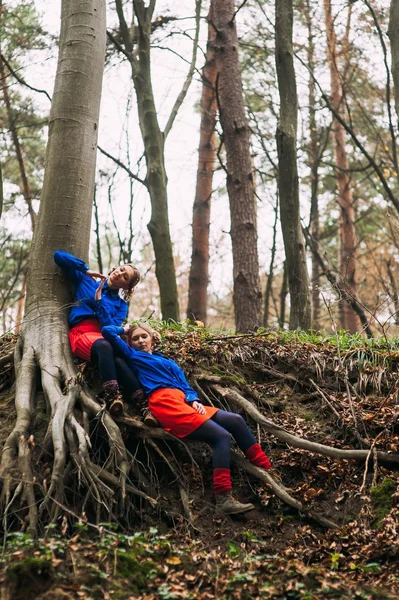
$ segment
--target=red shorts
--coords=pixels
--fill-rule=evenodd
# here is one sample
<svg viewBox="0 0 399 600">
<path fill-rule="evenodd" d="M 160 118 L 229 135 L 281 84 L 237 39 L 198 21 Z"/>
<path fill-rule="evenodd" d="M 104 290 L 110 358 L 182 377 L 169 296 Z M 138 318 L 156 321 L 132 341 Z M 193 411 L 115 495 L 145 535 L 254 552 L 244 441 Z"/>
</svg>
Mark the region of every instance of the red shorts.
<svg viewBox="0 0 399 600">
<path fill-rule="evenodd" d="M 103 339 L 99 322 L 97 319 L 88 319 L 82 321 L 70 329 L 69 336 L 70 343 L 73 355 L 86 361 L 90 361 L 91 348 L 94 342 L 98 339 Z"/>
<path fill-rule="evenodd" d="M 180 438 L 184 438 L 193 432 L 201 425 L 212 417 L 219 409 L 214 407 L 204 406 L 206 413 L 201 415 L 192 407 L 191 403 L 187 403 L 185 399 L 185 395 L 181 390 L 169 388 L 161 388 L 150 394 L 148 402 L 151 412 L 158 420 L 161 424 L 162 428 Z"/>
</svg>

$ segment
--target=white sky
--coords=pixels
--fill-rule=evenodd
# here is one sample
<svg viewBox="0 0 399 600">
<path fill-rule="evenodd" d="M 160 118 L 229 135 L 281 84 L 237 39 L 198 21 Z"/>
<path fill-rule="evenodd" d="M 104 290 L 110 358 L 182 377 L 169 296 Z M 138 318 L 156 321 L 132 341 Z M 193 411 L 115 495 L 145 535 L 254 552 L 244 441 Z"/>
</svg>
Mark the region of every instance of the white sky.
<svg viewBox="0 0 399 600">
<path fill-rule="evenodd" d="M 184 257 L 188 267 L 191 254 L 191 235 L 192 207 L 195 190 L 200 117 L 194 106 L 199 102 L 201 87 L 197 73 L 166 142 L 166 166 L 168 177 L 169 213 L 172 239 L 177 254 Z M 135 100 L 130 77 L 130 68 L 126 64 L 119 67 L 107 67 L 104 76 L 99 132 L 99 145 L 117 157 L 120 144 L 126 147 L 126 132 L 122 131 L 126 120 L 125 114 L 128 98 Z M 162 129 L 188 72 L 188 64 L 167 50 L 152 50 L 152 67 L 153 83 L 160 125 Z M 219 293 L 225 293 L 231 283 L 232 275 L 229 235 L 225 233 L 229 228 L 228 201 L 226 197 L 214 197 L 212 208 L 212 228 L 211 235 L 216 241 L 222 238 L 223 242 L 220 252 L 214 248 L 212 255 L 215 271 L 212 280 Z M 31 85 L 45 89 L 52 95 L 56 65 L 56 47 L 53 57 L 44 62 L 27 65 L 25 76 Z M 146 225 L 150 217 L 150 207 L 147 192 L 139 183 L 134 183 L 134 211 L 135 227 L 148 237 Z M 60 0 L 35 0 L 45 28 L 58 36 L 60 24 Z M 155 15 L 194 16 L 195 0 L 164 1 L 158 0 Z M 133 172 L 135 163 L 142 153 L 142 145 L 134 104 L 129 123 L 129 150 Z M 127 180 L 122 173 L 118 178 L 118 201 L 114 206 L 116 219 L 122 231 L 125 222 L 129 191 Z M 170 46 L 187 60 L 191 59 L 192 44 L 186 36 L 174 36 Z M 113 163 L 98 153 L 97 167 L 112 172 L 114 168 Z M 178 23 L 176 27 L 189 30 L 190 35 L 194 35 L 194 19 Z M 206 46 L 206 24 L 204 19 L 201 33 L 202 47 Z M 201 69 L 203 65 L 203 53 L 198 51 L 197 68 Z M 44 108 L 49 109 L 49 103 L 44 97 L 36 98 Z M 216 173 L 215 178 L 219 185 L 224 185 L 223 176 Z M 103 218 L 108 209 L 105 197 L 102 203 Z M 114 15 L 109 9 L 108 28 L 112 25 Z M 124 153 L 119 155 L 122 161 L 126 161 Z M 144 161 L 141 176 L 145 174 Z M 201 14 L 206 15 L 207 5 Z M 185 309 L 182 305 L 182 317 Z"/>
</svg>

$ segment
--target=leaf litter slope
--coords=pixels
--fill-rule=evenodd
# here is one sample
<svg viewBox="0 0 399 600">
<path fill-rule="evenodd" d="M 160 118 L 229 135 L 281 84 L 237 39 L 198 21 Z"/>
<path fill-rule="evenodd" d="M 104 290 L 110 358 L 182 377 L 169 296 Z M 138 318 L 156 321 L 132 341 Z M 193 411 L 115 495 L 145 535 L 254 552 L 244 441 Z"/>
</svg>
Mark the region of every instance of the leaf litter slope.
<svg viewBox="0 0 399 600">
<path fill-rule="evenodd" d="M 369 448 L 369 461 L 336 460 L 287 445 L 264 431 L 246 414 L 248 422 L 272 460 L 275 475 L 296 499 L 324 514 L 339 525 L 339 529 L 326 529 L 286 505 L 258 480 L 233 466 L 234 488 L 240 499 L 254 501 L 257 509 L 242 518 L 222 520 L 213 517 L 212 506 L 210 451 L 203 445 L 195 445 L 195 464 L 177 451 L 168 460 L 180 462 L 187 484 L 192 522 L 169 509 L 181 501 L 173 486 L 167 486 L 160 474 L 158 495 L 162 507 L 155 510 L 144 502 L 124 531 L 107 525 L 100 527 L 64 524 L 68 539 L 62 534 L 60 522 L 48 538 L 34 542 L 22 533 L 14 533 L 5 545 L 2 585 L 17 597 L 13 585 L 13 568 L 27 569 L 32 581 L 46 581 L 33 597 L 49 597 L 59 586 L 68 597 L 224 598 L 395 598 L 399 596 L 397 569 L 398 549 L 398 472 L 375 461 L 375 450 L 397 453 L 399 441 L 397 417 L 397 374 L 399 355 L 395 340 L 365 341 L 355 336 L 326 339 L 301 334 L 265 332 L 243 336 L 214 335 L 202 329 L 187 326 L 174 329 L 161 328 L 164 352 L 180 364 L 206 401 L 237 410 L 214 392 L 215 382 L 237 390 L 259 408 L 263 415 L 298 436 L 339 448 Z M 12 424 L 12 374 L 4 365 L 0 377 L 1 395 L 1 442 L 5 440 Z M 9 354 L 13 339 L 1 340 L 0 359 Z M 48 562 L 33 564 L 28 559 L 34 557 Z M 96 375 L 89 373 L 90 383 Z"/>
</svg>

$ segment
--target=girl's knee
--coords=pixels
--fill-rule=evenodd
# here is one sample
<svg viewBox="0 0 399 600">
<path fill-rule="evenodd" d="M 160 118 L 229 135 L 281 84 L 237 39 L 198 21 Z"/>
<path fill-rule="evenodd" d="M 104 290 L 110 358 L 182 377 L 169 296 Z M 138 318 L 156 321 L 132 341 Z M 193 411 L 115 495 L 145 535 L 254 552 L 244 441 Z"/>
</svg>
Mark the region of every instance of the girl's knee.
<svg viewBox="0 0 399 600">
<path fill-rule="evenodd" d="M 241 415 L 234 413 L 230 413 L 229 417 L 229 421 L 231 425 L 232 428 L 236 429 L 240 429 L 247 426 L 245 421 Z"/>
</svg>

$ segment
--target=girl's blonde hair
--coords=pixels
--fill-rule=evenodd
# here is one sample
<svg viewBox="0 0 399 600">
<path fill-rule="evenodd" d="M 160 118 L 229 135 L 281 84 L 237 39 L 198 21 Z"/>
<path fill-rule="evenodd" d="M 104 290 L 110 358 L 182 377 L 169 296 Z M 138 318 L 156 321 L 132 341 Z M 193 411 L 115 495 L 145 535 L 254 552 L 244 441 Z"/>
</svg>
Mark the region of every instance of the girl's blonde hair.
<svg viewBox="0 0 399 600">
<path fill-rule="evenodd" d="M 139 328 L 145 330 L 150 336 L 154 347 L 161 342 L 161 337 L 159 333 L 150 327 L 147 323 L 143 322 L 136 322 L 130 326 L 129 333 L 128 331 L 127 340 L 130 347 L 131 341 L 134 331 Z"/>
<path fill-rule="evenodd" d="M 133 294 L 135 286 L 139 283 L 140 279 L 140 273 L 134 265 L 130 263 L 124 263 L 124 266 L 128 266 L 132 268 L 133 274 L 129 283 L 129 286 L 127 290 L 120 289 L 122 296 L 126 302 L 129 302 Z M 114 267 L 109 271 L 108 276 L 112 274 L 113 271 L 115 271 L 116 267 Z"/>
</svg>

